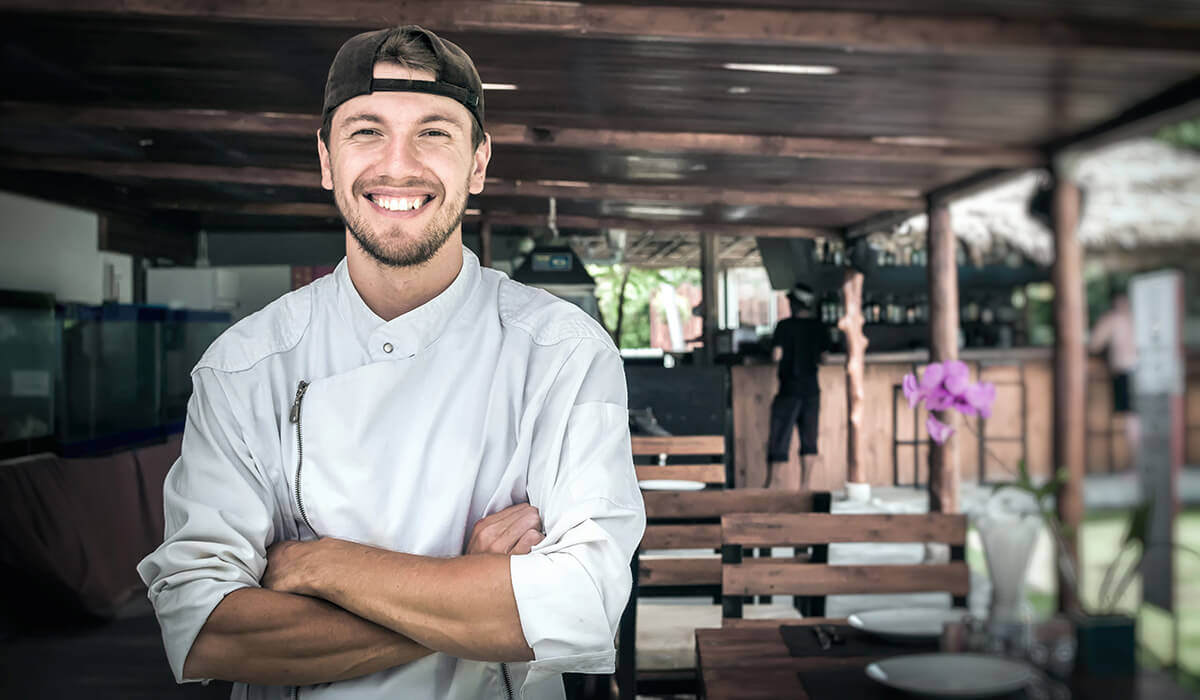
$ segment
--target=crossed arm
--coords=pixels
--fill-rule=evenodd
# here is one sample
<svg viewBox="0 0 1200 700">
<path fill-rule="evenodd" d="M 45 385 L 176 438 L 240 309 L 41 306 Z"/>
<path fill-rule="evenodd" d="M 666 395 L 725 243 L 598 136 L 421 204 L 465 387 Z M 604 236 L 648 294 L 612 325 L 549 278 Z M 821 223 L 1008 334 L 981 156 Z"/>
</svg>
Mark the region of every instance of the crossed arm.
<svg viewBox="0 0 1200 700">
<path fill-rule="evenodd" d="M 465 658 L 489 661 L 522 661 L 534 658 L 522 632 L 509 571 L 509 555 L 528 553 L 542 538 L 539 513 L 532 505 L 520 504 L 486 517 L 475 525 L 466 556 L 444 559 L 397 553 L 330 538 L 309 542 L 280 542 L 268 551 L 268 566 L 260 589 L 248 588 L 232 592 L 212 612 L 187 657 L 183 674 L 189 678 L 218 678 L 259 684 L 304 685 L 349 679 L 409 663 L 437 651 Z"/>
</svg>

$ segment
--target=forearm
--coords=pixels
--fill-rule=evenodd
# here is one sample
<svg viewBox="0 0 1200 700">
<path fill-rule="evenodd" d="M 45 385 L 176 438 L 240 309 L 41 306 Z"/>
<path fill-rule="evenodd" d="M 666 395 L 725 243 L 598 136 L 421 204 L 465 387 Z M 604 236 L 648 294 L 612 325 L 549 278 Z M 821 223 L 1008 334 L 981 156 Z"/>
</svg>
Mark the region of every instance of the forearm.
<svg viewBox="0 0 1200 700">
<path fill-rule="evenodd" d="M 430 654 L 430 650 L 405 637 L 321 600 L 256 588 L 245 588 L 227 595 L 209 617 L 188 654 L 184 669 L 184 678 L 210 678 L 266 685 L 306 685 L 338 681 L 370 674 L 408 663 Z"/>
<path fill-rule="evenodd" d="M 310 593 L 438 651 L 472 660 L 509 662 L 530 660 L 535 657 L 525 640 L 511 582 L 509 556 L 494 554 L 472 554 L 454 558 L 433 558 L 388 551 L 339 540 L 324 539 L 320 570 L 314 574 Z"/>
</svg>

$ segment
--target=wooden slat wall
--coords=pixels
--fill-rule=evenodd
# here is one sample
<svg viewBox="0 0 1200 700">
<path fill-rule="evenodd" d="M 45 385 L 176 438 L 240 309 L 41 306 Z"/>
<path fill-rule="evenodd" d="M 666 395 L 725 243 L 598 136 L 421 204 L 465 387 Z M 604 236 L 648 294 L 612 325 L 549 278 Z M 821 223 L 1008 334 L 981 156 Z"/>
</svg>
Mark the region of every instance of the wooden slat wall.
<svg viewBox="0 0 1200 700">
<path fill-rule="evenodd" d="M 675 436 L 635 436 L 631 438 L 633 455 L 637 456 L 656 455 L 665 453 L 671 455 L 711 455 L 720 456 L 725 453 L 724 435 L 677 435 Z"/>
<path fill-rule="evenodd" d="M 960 545 L 966 543 L 967 523 L 965 515 L 935 513 L 929 514 L 829 514 L 810 513 L 776 514 L 740 513 L 723 516 L 721 526 L 722 543 L 756 547 L 780 546 L 807 543 L 813 544 L 883 542 L 889 543 L 932 542 Z"/>
<path fill-rule="evenodd" d="M 969 570 L 965 562 L 939 564 L 863 566 L 777 563 L 769 560 L 751 561 L 745 563 L 725 565 L 723 573 L 723 594 L 728 595 L 806 595 L 947 592 L 957 597 L 969 594 Z"/>
</svg>

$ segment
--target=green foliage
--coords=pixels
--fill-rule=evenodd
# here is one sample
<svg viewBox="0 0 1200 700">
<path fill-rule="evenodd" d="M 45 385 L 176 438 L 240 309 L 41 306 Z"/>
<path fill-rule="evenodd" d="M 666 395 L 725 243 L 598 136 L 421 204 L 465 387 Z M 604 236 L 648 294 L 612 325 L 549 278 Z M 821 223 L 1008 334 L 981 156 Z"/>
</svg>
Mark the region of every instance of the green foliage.
<svg viewBox="0 0 1200 700">
<path fill-rule="evenodd" d="M 1156 138 L 1179 147 L 1200 150 L 1200 118 L 1197 118 L 1162 128 L 1156 133 Z"/>
<path fill-rule="evenodd" d="M 642 269 L 618 264 L 610 266 L 588 265 L 587 270 L 596 282 L 596 294 L 604 322 L 610 333 L 615 335 L 619 315 L 618 311 L 621 289 L 624 282 L 625 290 L 620 338 L 614 338 L 620 348 L 645 348 L 650 346 L 650 300 L 661 284 L 665 283 L 675 287 L 685 283 L 700 285 L 700 271 L 692 268 Z M 683 321 L 691 317 L 691 310 L 684 297 L 678 297 Z M 628 271 L 627 282 L 624 277 Z"/>
</svg>

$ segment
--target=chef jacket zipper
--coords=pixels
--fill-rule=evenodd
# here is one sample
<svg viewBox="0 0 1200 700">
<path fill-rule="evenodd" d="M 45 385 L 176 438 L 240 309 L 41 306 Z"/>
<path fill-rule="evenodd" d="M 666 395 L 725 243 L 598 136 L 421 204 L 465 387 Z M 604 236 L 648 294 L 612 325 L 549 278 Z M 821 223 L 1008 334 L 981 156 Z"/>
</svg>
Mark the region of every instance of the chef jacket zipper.
<svg viewBox="0 0 1200 700">
<path fill-rule="evenodd" d="M 289 422 L 296 425 L 297 445 L 298 456 L 296 469 L 294 490 L 298 508 L 304 522 L 315 535 L 316 533 L 308 519 L 304 508 L 301 493 L 300 479 L 303 462 L 303 446 L 301 424 L 301 403 L 309 385 L 306 381 L 301 380 L 298 385 L 297 391 L 290 410 Z M 291 700 L 299 700 L 300 690 L 299 686 L 292 686 Z"/>
<path fill-rule="evenodd" d="M 297 446 L 298 458 L 295 472 L 294 489 L 297 504 L 302 520 L 314 535 L 319 536 L 309 521 L 303 503 L 301 489 L 301 475 L 303 463 L 303 450 L 301 412 L 301 404 L 310 382 L 300 380 L 290 413 L 290 422 L 296 425 Z"/>
<path fill-rule="evenodd" d="M 501 663 L 501 669 L 504 686 L 506 700 L 513 700 L 512 684 L 508 668 L 506 663 Z"/>
</svg>

